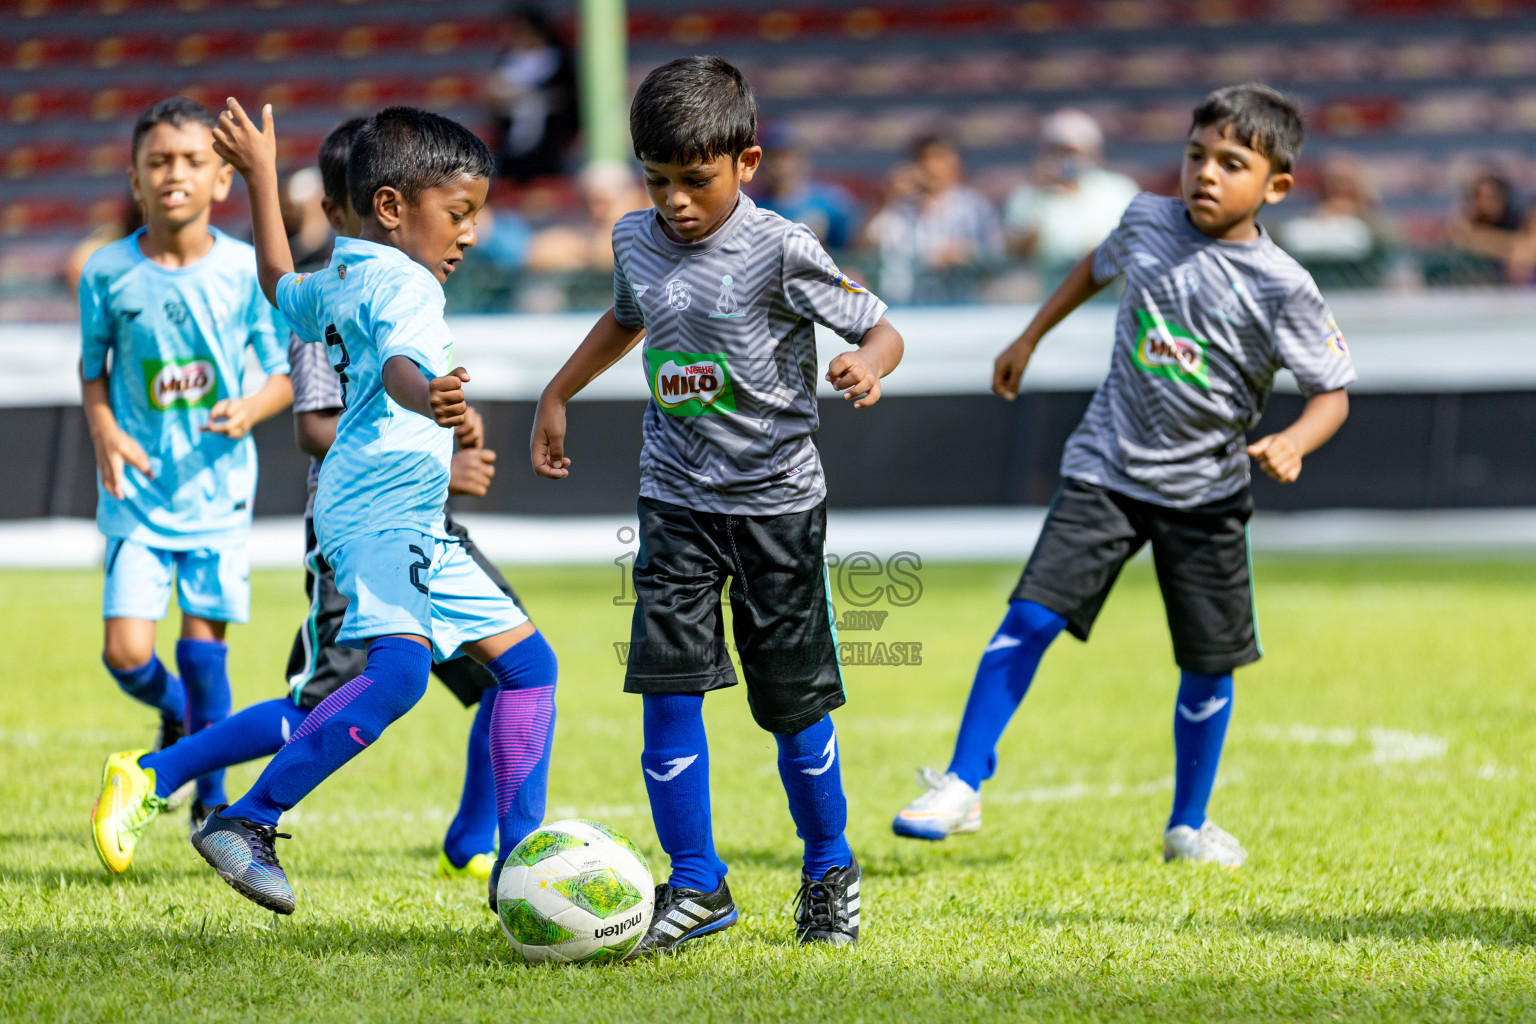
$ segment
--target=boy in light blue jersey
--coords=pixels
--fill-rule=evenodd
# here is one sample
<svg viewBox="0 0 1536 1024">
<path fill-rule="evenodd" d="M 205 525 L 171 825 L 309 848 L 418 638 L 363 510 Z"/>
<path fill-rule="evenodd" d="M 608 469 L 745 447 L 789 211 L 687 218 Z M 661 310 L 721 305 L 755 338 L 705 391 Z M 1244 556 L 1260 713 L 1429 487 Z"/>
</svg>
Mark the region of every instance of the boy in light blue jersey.
<svg viewBox="0 0 1536 1024">
<path fill-rule="evenodd" d="M 209 226 L 211 205 L 227 196 L 233 171 L 212 149 L 213 114 L 191 100 L 175 97 L 152 106 L 135 124 L 130 182 L 147 221 L 142 229 L 97 251 L 84 266 L 80 286 L 83 403 L 99 467 L 97 524 L 107 539 L 103 609 L 105 664 L 124 691 L 161 711 L 160 747 L 225 717 L 231 706 L 224 640 L 227 623 L 247 621 L 249 601 L 247 542 L 258 467 L 250 428 L 287 407 L 291 401 L 285 331 L 259 291 L 253 248 Z M 183 617 L 177 659 L 181 679 L 169 673 L 154 653 L 156 622 L 166 614 L 174 580 Z M 222 771 L 199 780 L 193 822 L 223 798 Z M 268 380 L 252 394 L 243 380 L 247 349 L 254 349 Z"/>
<path fill-rule="evenodd" d="M 348 162 L 348 193 L 362 223 L 361 238 L 338 238 L 329 267 L 309 275 L 294 274 L 278 206 L 274 133 L 269 106 L 258 130 L 232 98 L 214 133 L 219 152 L 248 180 L 261 288 L 285 313 L 297 337 L 323 339 L 343 383 L 343 411 L 320 473 L 314 518 L 321 551 L 348 603 L 338 641 L 368 650 L 365 671 L 317 704 L 240 802 L 213 812 L 191 841 L 201 854 L 240 894 L 277 913 L 292 913 L 294 896 L 274 851 L 279 816 L 364 748 L 422 697 L 432 663 L 468 653 L 498 680 L 489 743 L 496 781 L 499 847 L 504 855 L 542 821 L 556 670 L 553 652 L 514 600 L 500 590 L 443 525 L 454 432 L 466 415 L 463 368 L 453 368 L 441 285 L 475 241 L 474 218 L 486 199 L 493 162 L 486 145 L 456 122 L 413 108 L 386 108 L 358 130 Z"/>
</svg>

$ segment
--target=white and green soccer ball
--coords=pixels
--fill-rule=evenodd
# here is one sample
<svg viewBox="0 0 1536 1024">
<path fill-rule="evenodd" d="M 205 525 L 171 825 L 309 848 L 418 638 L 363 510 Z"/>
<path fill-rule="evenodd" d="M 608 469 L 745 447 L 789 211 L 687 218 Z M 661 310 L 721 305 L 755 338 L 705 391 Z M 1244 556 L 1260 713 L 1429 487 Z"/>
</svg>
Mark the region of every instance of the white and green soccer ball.
<svg viewBox="0 0 1536 1024">
<path fill-rule="evenodd" d="M 574 819 L 551 823 L 526 836 L 507 857 L 497 887 L 498 914 L 505 934 L 519 955 L 529 962 L 564 963 L 618 961 L 628 957 L 650 925 L 654 903 L 654 883 L 646 858 L 630 839 L 600 822 Z"/>
</svg>

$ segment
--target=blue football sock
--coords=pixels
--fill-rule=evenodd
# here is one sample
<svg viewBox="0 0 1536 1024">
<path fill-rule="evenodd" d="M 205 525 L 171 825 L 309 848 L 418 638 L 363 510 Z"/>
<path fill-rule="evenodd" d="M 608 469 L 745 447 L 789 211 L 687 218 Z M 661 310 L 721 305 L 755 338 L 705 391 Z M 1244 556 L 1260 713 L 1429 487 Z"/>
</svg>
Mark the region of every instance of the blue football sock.
<svg viewBox="0 0 1536 1024">
<path fill-rule="evenodd" d="M 714 848 L 709 787 L 709 756 L 702 715 L 703 694 L 659 694 L 643 694 L 644 747 L 641 760 L 658 840 L 671 859 L 670 884 L 710 892 L 718 888 L 728 871 Z"/>
<path fill-rule="evenodd" d="M 176 659 L 186 691 L 186 727 L 188 736 L 195 735 L 207 727 L 228 717 L 233 705 L 227 669 L 227 645 L 221 641 L 201 639 L 180 639 L 176 647 Z M 197 778 L 197 799 L 209 808 L 226 803 L 223 770 L 215 770 Z"/>
<path fill-rule="evenodd" d="M 831 868 L 848 866 L 852 861 L 852 853 L 845 837 L 847 806 L 842 786 L 834 727 L 829 715 L 798 733 L 774 734 L 779 749 L 778 768 L 798 834 L 804 841 L 804 866 L 811 878 L 819 879 Z"/>
<path fill-rule="evenodd" d="M 471 727 L 467 747 L 463 788 L 458 812 L 448 828 L 443 845 L 443 850 L 455 867 L 463 867 L 475 855 L 494 851 L 497 839 L 497 810 L 495 781 L 490 752 L 490 739 L 497 689 L 488 687 L 482 693 Z"/>
<path fill-rule="evenodd" d="M 134 669 L 123 670 L 114 668 L 104 661 L 104 665 L 124 692 L 142 702 L 158 709 L 163 717 L 182 722 L 185 718 L 186 704 L 185 691 L 182 681 L 170 673 L 155 654 L 146 663 Z"/>
<path fill-rule="evenodd" d="M 960 726 L 949 770 L 974 789 L 994 774 L 997 766 L 996 747 L 1011 717 L 1028 690 L 1044 652 L 1067 623 L 1061 615 L 1033 601 L 1015 600 L 981 658 Z"/>
<path fill-rule="evenodd" d="M 140 767 L 155 770 L 156 796 L 167 798 L 185 783 L 214 771 L 277 753 L 305 719 L 307 712 L 295 706 L 290 699 L 280 698 L 252 705 L 161 751 L 146 755 L 140 759 Z"/>
<path fill-rule="evenodd" d="M 1214 783 L 1231 714 L 1234 690 L 1232 674 L 1206 675 L 1182 671 L 1174 721 L 1176 768 L 1174 798 L 1168 828 L 1183 825 L 1198 829 L 1205 823 L 1207 806 Z"/>
<path fill-rule="evenodd" d="M 223 813 L 227 817 L 243 817 L 260 824 L 276 825 L 282 813 L 296 804 L 323 781 L 377 739 L 390 724 L 410 710 L 426 691 L 431 665 L 431 651 L 421 644 L 405 638 L 385 637 L 371 641 L 365 671 L 325 698 L 314 708 L 244 796 Z"/>
<path fill-rule="evenodd" d="M 496 817 L 500 856 L 506 857 L 525 836 L 541 826 L 545 812 L 549 764 L 555 718 L 554 696 L 558 672 L 556 656 L 541 633 L 534 632 L 485 666 L 499 682 L 490 721 L 489 748 L 496 792 Z"/>
</svg>

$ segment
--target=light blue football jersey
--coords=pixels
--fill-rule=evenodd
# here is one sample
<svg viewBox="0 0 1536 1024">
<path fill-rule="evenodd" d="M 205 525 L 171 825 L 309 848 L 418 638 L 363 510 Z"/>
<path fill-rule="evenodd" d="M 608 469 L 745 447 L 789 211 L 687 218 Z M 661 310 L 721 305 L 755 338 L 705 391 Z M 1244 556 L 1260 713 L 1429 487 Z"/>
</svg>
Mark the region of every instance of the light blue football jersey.
<svg viewBox="0 0 1536 1024">
<path fill-rule="evenodd" d="M 285 274 L 277 288 L 278 305 L 298 338 L 324 340 L 333 366 L 341 376 L 343 408 L 335 440 L 322 464 L 314 509 L 315 528 L 323 551 L 328 553 L 354 537 L 408 528 L 441 537 L 454 432 L 396 403 L 385 391 L 381 370 L 388 360 L 399 355 L 414 361 L 428 379 L 445 375 L 451 367 L 451 337 L 444 318 L 444 292 L 432 274 L 396 248 L 353 238 L 339 238 L 327 268 L 308 274 Z"/>
<path fill-rule="evenodd" d="M 245 396 L 246 349 L 252 347 L 267 374 L 287 374 L 286 327 L 260 291 L 253 247 L 211 228 L 215 244 L 204 258 L 185 268 L 167 268 L 145 257 L 140 247 L 141 231 L 101 248 L 85 263 L 79 288 L 82 336 L 81 370 L 92 381 L 110 369 L 110 401 L 119 425 L 146 450 L 154 478 L 125 466 L 124 500 L 113 498 L 98 481 L 97 523 L 104 535 L 173 551 L 223 547 L 243 543 L 249 529 L 257 481 L 257 453 L 250 435 L 238 441 L 205 431 L 210 410 L 219 399 Z"/>
</svg>

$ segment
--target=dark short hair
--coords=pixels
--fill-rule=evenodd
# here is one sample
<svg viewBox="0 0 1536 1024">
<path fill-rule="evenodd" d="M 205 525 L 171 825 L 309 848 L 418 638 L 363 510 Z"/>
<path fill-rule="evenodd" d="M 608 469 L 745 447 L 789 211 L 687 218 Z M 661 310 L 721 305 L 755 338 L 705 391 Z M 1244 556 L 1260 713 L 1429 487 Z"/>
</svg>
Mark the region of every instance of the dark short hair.
<svg viewBox="0 0 1536 1024">
<path fill-rule="evenodd" d="M 356 134 L 367 121 L 365 117 L 355 117 L 341 123 L 331 130 L 320 146 L 318 162 L 325 197 L 338 207 L 345 207 L 349 202 L 347 174 L 348 160 Z"/>
<path fill-rule="evenodd" d="M 155 126 L 166 123 L 178 129 L 189 123 L 201 124 L 212 131 L 217 122 L 214 114 L 198 102 L 185 97 L 178 96 L 162 100 L 149 107 L 135 122 L 132 135 L 131 156 L 136 158 L 140 142 Z"/>
<path fill-rule="evenodd" d="M 1292 99 L 1277 90 L 1259 83 L 1248 83 L 1221 88 L 1211 93 L 1193 110 L 1191 131 L 1213 125 L 1224 131 L 1230 127 L 1234 139 L 1267 158 L 1274 173 L 1290 173 L 1300 156 L 1304 138 L 1304 126 L 1300 112 Z"/>
<path fill-rule="evenodd" d="M 946 149 L 958 155 L 959 149 L 953 138 L 943 133 L 934 132 L 922 135 L 914 140 L 910 148 L 910 157 L 915 160 L 920 158 L 930 150 L 935 148 Z"/>
<path fill-rule="evenodd" d="M 371 216 L 375 193 L 382 187 L 396 188 L 408 202 L 415 202 L 424 192 L 453 182 L 457 177 L 490 178 L 494 169 L 494 158 L 484 141 L 459 123 L 441 115 L 411 107 L 397 106 L 381 110 L 358 128 L 352 140 L 351 153 L 347 161 L 347 191 L 354 211 L 361 216 Z"/>
<path fill-rule="evenodd" d="M 698 56 L 675 59 L 649 73 L 635 94 L 630 111 L 630 129 L 637 160 L 685 164 L 727 156 L 734 159 L 756 143 L 757 113 L 753 90 L 737 68 L 718 56 Z"/>
</svg>

